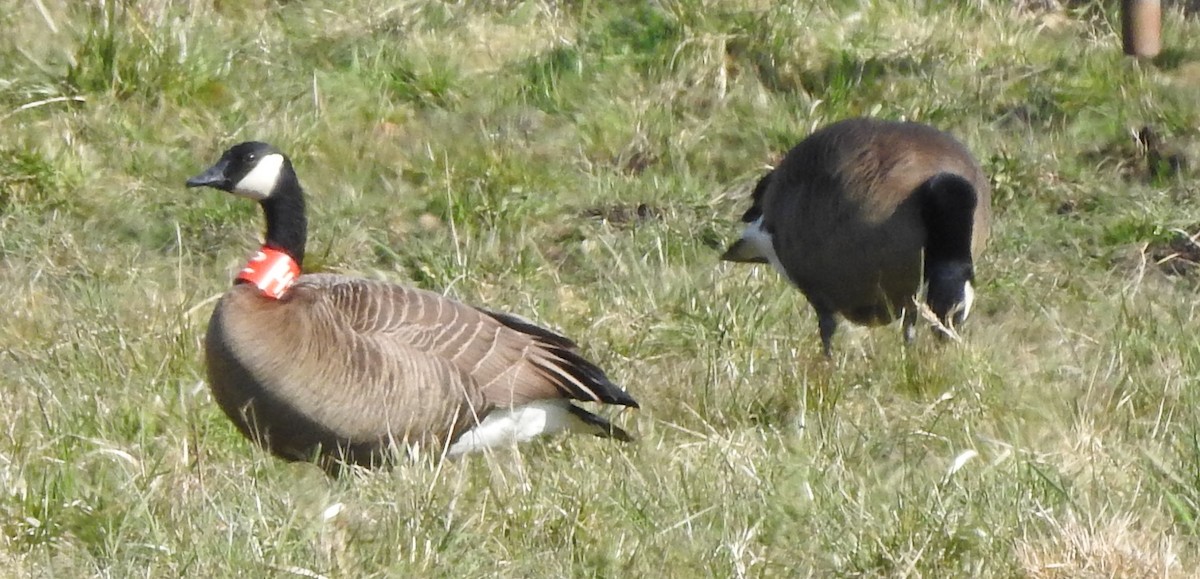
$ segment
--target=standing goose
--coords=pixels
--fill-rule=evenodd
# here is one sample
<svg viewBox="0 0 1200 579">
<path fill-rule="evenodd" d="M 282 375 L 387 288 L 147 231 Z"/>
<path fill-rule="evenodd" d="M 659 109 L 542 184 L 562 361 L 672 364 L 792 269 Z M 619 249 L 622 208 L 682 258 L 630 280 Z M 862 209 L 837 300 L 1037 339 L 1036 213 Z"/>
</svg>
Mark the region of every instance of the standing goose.
<svg viewBox="0 0 1200 579">
<path fill-rule="evenodd" d="M 232 146 L 209 170 L 187 181 L 187 187 L 211 187 L 259 202 L 266 220 L 265 242 L 214 309 L 206 338 L 207 373 L 214 398 L 243 434 L 287 460 L 315 460 L 336 474 L 342 462 L 368 466 L 385 463 L 393 444 L 414 445 L 450 455 L 527 440 L 544 433 L 573 430 L 629 442 L 628 433 L 569 401 L 577 400 L 637 407 L 635 400 L 608 379 L 602 370 L 579 355 L 573 341 L 515 316 L 475 308 L 438 294 L 377 281 L 327 274 L 301 274 L 306 242 L 305 197 L 290 160 L 276 148 L 259 141 Z"/>
<path fill-rule="evenodd" d="M 788 152 L 782 163 L 758 182 L 752 195 L 752 207 L 742 216 L 746 232 L 721 256 L 725 261 L 770 263 L 803 292 L 817 313 L 823 352 L 830 357 L 839 315 L 862 325 L 887 324 L 901 316 L 905 339 L 911 342 L 918 314 L 913 302 L 925 285 L 927 304 L 945 328 L 955 328 L 967 318 L 973 301 L 974 261 L 985 245 L 990 229 L 990 186 L 981 168 L 966 148 L 949 134 L 923 124 L 858 118 L 840 121 L 815 132 Z"/>
</svg>

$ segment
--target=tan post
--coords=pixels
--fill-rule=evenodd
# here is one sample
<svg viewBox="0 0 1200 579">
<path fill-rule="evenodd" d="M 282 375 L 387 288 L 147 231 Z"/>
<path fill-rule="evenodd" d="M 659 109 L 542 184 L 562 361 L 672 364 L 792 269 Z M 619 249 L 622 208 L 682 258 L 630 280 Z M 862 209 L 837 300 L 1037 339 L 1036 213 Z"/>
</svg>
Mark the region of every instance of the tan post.
<svg viewBox="0 0 1200 579">
<path fill-rule="evenodd" d="M 1121 17 L 1123 44 L 1124 53 L 1137 57 L 1154 57 L 1161 51 L 1161 0 L 1122 0 L 1121 7 Z"/>
</svg>

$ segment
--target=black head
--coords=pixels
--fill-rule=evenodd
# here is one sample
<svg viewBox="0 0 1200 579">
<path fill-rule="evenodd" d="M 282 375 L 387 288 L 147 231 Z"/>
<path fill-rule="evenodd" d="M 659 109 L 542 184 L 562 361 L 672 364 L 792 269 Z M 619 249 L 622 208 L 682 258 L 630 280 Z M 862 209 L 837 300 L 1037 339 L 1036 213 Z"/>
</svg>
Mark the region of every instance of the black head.
<svg viewBox="0 0 1200 579">
<path fill-rule="evenodd" d="M 251 141 L 241 143 L 228 149 L 214 165 L 199 175 L 187 180 L 187 187 L 196 187 L 207 186 L 259 201 L 271 197 L 282 173 L 291 167 L 286 155 L 267 143 Z"/>
<path fill-rule="evenodd" d="M 950 328 L 957 329 L 964 323 L 970 312 L 974 299 L 974 290 L 972 286 L 974 279 L 973 266 L 969 263 L 944 263 L 927 271 L 928 283 L 926 300 L 930 308 L 942 324 Z"/>
</svg>

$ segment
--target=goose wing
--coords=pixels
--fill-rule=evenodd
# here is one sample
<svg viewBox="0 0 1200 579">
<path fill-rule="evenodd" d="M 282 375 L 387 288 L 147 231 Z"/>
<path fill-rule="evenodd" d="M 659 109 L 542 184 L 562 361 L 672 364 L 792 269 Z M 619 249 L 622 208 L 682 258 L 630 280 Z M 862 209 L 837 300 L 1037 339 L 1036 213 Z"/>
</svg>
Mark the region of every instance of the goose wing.
<svg viewBox="0 0 1200 579">
<path fill-rule="evenodd" d="M 633 406 L 638 405 L 624 390 L 610 381 L 602 370 L 578 354 L 576 344 L 567 338 L 517 316 L 476 308 L 436 293 L 387 283 L 354 279 L 342 279 L 327 286 L 328 307 L 338 312 L 359 339 L 374 341 L 382 352 L 394 347 L 409 352 L 416 350 L 429 357 L 446 362 L 472 378 L 473 385 L 487 405 L 502 407 L 518 406 L 537 400 L 561 398 Z"/>
</svg>

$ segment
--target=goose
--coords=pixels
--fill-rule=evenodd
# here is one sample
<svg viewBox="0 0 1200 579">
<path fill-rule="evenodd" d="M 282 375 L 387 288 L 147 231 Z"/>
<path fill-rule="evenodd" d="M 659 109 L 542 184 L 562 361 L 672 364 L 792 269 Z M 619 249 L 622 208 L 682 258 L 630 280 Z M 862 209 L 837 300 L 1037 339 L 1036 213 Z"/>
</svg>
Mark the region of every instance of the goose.
<svg viewBox="0 0 1200 579">
<path fill-rule="evenodd" d="M 975 260 L 986 245 L 990 227 L 990 186 L 978 162 L 956 138 L 926 124 L 854 118 L 831 123 L 808 136 L 786 154 L 781 163 L 758 181 L 751 195 L 751 207 L 743 214 L 744 234 L 727 248 L 720 259 L 732 262 L 771 264 L 804 294 L 816 313 L 823 353 L 832 356 L 832 342 L 840 317 L 861 325 L 883 325 L 900 317 L 906 342 L 913 341 L 918 313 L 915 300 L 925 287 L 925 301 L 942 326 L 939 335 L 964 323 L 974 301 Z"/>
<path fill-rule="evenodd" d="M 637 408 L 639 404 L 595 365 L 582 357 L 574 341 L 517 316 L 472 306 L 430 291 L 341 275 L 303 273 L 307 229 L 305 196 L 289 157 L 265 142 L 245 142 L 229 148 L 212 167 L 185 182 L 189 188 L 210 187 L 258 202 L 266 220 L 265 241 L 214 308 L 205 339 L 207 378 L 215 401 L 244 435 L 286 461 L 316 461 L 334 475 L 347 465 L 376 466 L 389 463 L 395 449 L 433 448 L 437 454 L 450 456 L 522 442 L 547 433 L 571 430 L 629 442 L 629 433 L 570 401 L 583 401 Z"/>
</svg>

